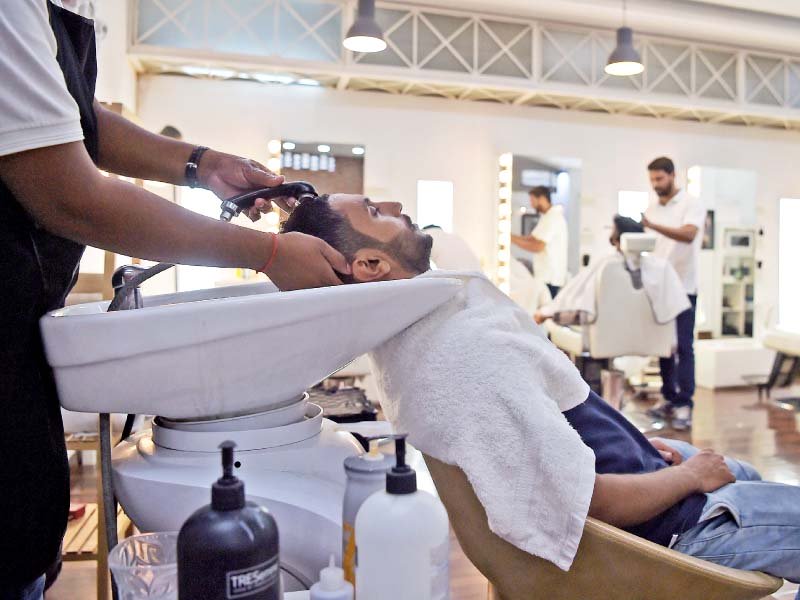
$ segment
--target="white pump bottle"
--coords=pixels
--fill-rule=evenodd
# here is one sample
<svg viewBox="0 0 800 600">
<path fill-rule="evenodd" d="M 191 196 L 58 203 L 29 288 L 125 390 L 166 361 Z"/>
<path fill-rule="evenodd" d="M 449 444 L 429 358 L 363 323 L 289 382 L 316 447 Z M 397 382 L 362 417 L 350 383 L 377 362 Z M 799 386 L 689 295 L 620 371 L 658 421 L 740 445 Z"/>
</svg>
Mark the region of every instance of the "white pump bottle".
<svg viewBox="0 0 800 600">
<path fill-rule="evenodd" d="M 397 464 L 386 476 L 386 490 L 375 493 L 366 500 L 357 514 L 355 531 L 357 548 L 356 593 L 358 600 L 449 600 L 449 524 L 446 510 L 438 499 L 429 493 L 417 490 L 416 473 L 405 464 L 405 438 L 396 439 Z"/>
</svg>

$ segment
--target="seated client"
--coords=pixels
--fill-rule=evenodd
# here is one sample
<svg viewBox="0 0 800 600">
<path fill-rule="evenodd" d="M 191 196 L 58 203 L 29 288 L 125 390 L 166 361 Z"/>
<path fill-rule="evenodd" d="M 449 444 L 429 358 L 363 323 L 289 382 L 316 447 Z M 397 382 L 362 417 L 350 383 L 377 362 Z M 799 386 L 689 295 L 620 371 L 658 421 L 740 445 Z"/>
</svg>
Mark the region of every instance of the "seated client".
<svg viewBox="0 0 800 600">
<path fill-rule="evenodd" d="M 645 231 L 641 224 L 628 217 L 614 215 L 612 233 L 609 240 L 614 249 L 611 253 L 583 269 L 563 286 L 557 297 L 534 313 L 534 320 L 540 324 L 549 318 L 562 325 L 593 323 L 597 319 L 596 303 L 596 285 L 599 276 L 610 263 L 623 263 L 630 274 L 634 288 L 643 289 L 650 303 L 655 321 L 660 324 L 673 323 L 675 318 L 690 307 L 683 284 L 671 264 L 663 258 L 647 253 L 640 255 L 637 260 L 624 255 L 621 245 L 622 236 L 626 234 L 641 234 Z"/>
<path fill-rule="evenodd" d="M 301 202 L 283 228 L 320 237 L 344 254 L 353 269 L 345 283 L 436 277 L 459 278 L 464 284 L 454 298 L 374 351 L 372 356 L 383 392 L 382 402 L 387 418 L 423 452 L 463 469 L 486 510 L 491 530 L 516 546 L 568 570 L 578 546 L 587 514 L 657 543 L 730 567 L 761 571 L 796 582 L 800 580 L 800 487 L 764 482 L 750 465 L 678 441 L 648 440 L 620 414 L 589 390 L 572 363 L 546 339 L 534 321 L 479 273 L 428 272 L 431 240 L 410 221 L 398 203 L 373 202 L 363 196 L 338 194 Z"/>
</svg>

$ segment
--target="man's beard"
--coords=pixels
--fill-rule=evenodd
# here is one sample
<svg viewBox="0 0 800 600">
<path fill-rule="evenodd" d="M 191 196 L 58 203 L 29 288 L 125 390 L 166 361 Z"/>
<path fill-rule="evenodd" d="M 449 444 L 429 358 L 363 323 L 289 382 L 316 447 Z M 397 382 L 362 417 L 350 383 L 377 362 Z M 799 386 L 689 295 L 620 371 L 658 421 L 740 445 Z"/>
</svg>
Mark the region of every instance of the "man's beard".
<svg viewBox="0 0 800 600">
<path fill-rule="evenodd" d="M 395 255 L 405 268 L 415 273 L 420 274 L 430 270 L 430 259 L 433 242 L 433 238 L 429 235 L 421 232 L 417 229 L 411 229 L 409 233 L 398 237 L 394 242 L 398 246 Z"/>
<path fill-rule="evenodd" d="M 674 189 L 674 185 L 671 185 L 666 188 L 655 188 L 655 192 L 659 197 L 663 197 L 671 195 Z"/>
</svg>

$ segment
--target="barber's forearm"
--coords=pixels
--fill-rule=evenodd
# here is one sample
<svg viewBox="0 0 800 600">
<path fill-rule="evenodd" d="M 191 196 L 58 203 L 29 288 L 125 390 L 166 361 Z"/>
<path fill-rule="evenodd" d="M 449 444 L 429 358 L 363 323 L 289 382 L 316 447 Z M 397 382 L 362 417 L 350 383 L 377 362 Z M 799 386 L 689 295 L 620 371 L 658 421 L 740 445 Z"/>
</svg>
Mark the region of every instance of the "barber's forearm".
<svg viewBox="0 0 800 600">
<path fill-rule="evenodd" d="M 99 164 L 100 168 L 119 175 L 180 185 L 184 184 L 185 166 L 194 146 L 177 140 L 149 132 L 121 116 L 105 108 L 96 101 L 94 106 L 98 121 L 99 147 Z"/>
<path fill-rule="evenodd" d="M 687 225 L 677 228 L 669 227 L 649 222 L 647 227 L 671 239 L 684 243 L 692 243 L 697 235 L 698 229 L 691 225 Z"/>
<path fill-rule="evenodd" d="M 662 513 L 692 494 L 698 491 L 697 479 L 688 469 L 678 466 L 669 467 L 653 473 L 629 475 L 617 475 L 611 474 L 597 475 L 589 515 L 615 527 L 631 527 L 644 523 Z"/>
<path fill-rule="evenodd" d="M 516 245 L 524 250 L 535 253 L 540 252 L 544 249 L 545 243 L 538 239 L 531 237 L 513 235 L 512 238 L 512 243 Z"/>
<path fill-rule="evenodd" d="M 182 208 L 131 184 L 102 176 L 93 165 L 80 142 L 35 150 L 0 158 L 0 176 L 25 208 L 42 227 L 56 235 L 125 255 L 167 262 L 224 267 L 262 268 L 270 255 L 274 241 L 264 233 L 207 218 Z M 40 175 L 49 170 L 48 178 Z"/>
</svg>

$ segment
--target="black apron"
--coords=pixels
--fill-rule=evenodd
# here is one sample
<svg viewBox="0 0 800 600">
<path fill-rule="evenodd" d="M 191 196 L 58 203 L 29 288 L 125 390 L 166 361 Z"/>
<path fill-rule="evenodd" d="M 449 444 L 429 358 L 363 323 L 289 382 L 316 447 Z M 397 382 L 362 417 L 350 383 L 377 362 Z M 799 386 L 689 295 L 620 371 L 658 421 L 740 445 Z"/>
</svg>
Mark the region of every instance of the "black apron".
<svg viewBox="0 0 800 600">
<path fill-rule="evenodd" d="M 31 218 L 0 178 L 0 356 L 0 589 L 29 582 L 42 574 L 57 557 L 67 521 L 69 501 L 69 474 L 60 409 L 52 374 L 45 358 L 39 330 L 39 318 L 49 311 L 63 306 L 66 296 L 74 284 L 84 246 L 45 232 Z M 86 148 L 93 161 L 97 162 L 98 142 L 96 115 L 92 107 L 96 76 L 95 36 L 93 22 L 48 2 L 50 21 L 58 46 L 57 59 L 70 93 L 79 107 Z"/>
</svg>

